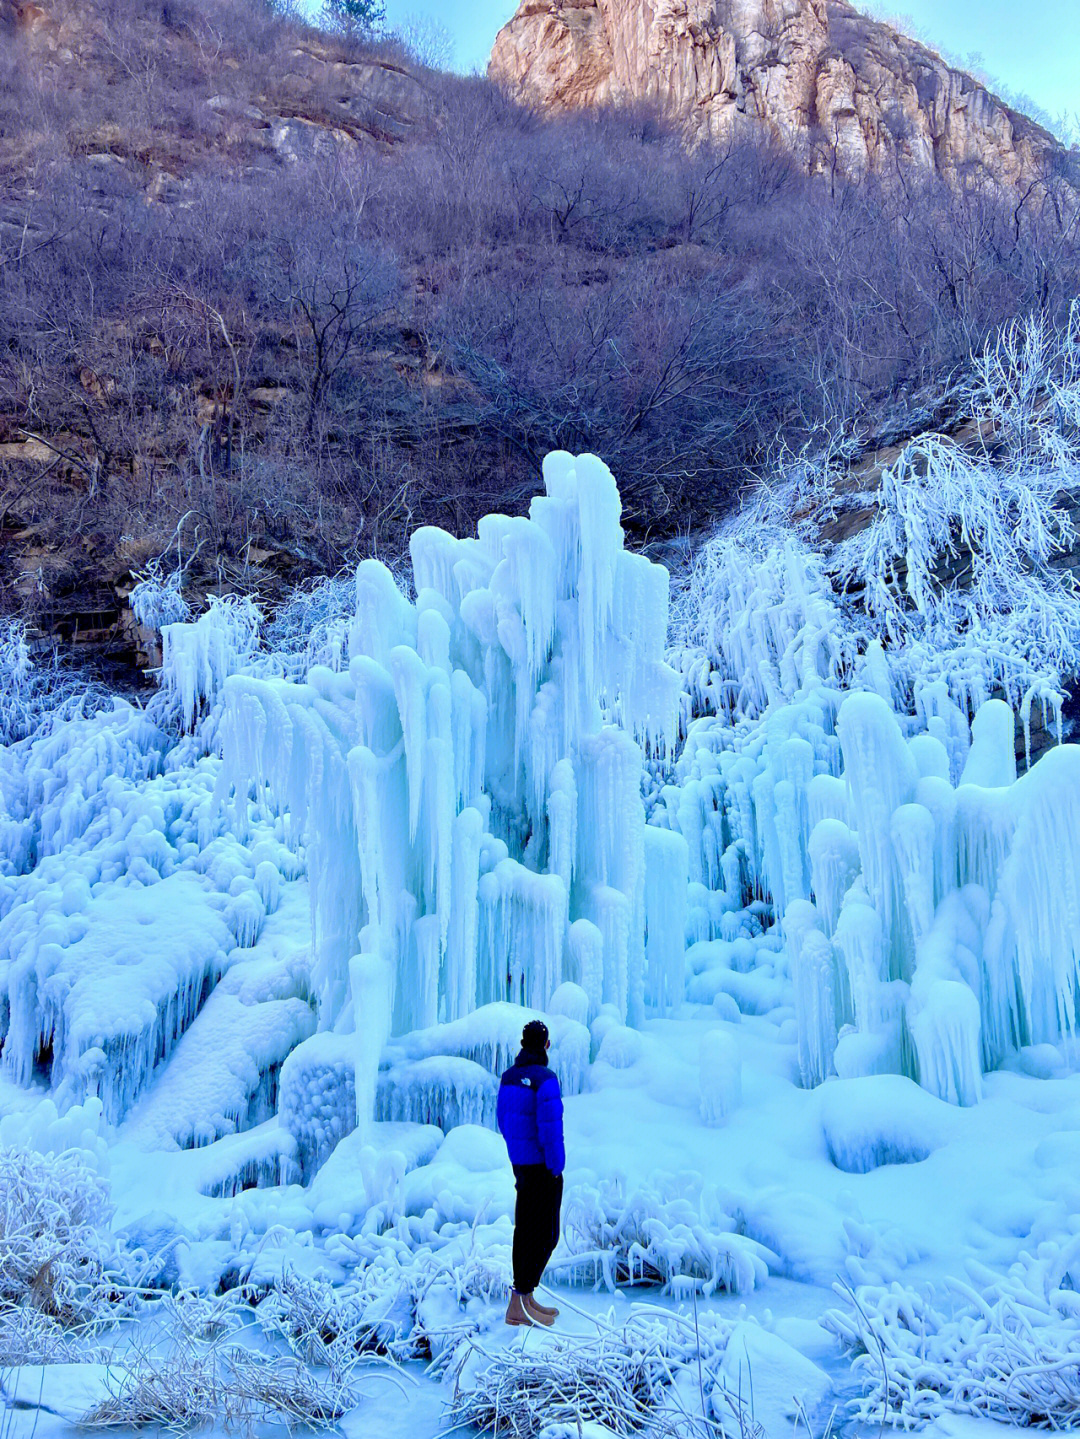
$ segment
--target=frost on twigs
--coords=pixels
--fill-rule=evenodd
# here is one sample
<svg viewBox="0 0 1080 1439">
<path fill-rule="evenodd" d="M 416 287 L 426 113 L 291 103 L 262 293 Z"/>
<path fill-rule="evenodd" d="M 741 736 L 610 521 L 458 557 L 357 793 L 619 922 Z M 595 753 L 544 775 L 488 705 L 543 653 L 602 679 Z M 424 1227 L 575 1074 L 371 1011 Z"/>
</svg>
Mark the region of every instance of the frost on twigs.
<svg viewBox="0 0 1080 1439">
<path fill-rule="evenodd" d="M 871 487 L 849 456 L 827 442 L 818 459 L 790 463 L 749 510 L 719 531 L 700 550 L 674 601 L 675 632 L 692 701 L 697 709 L 753 719 L 774 699 L 789 699 L 813 676 L 844 687 L 853 679 L 905 703 L 919 703 L 919 692 L 940 681 L 969 713 L 998 690 L 1022 710 L 1026 724 L 1035 699 L 1047 716 L 1060 710 L 1063 679 L 1080 665 L 1080 601 L 1059 558 L 1075 540 L 1066 497 L 1080 485 L 1080 303 L 1060 329 L 1038 316 L 1008 325 L 972 362 L 961 390 L 961 439 L 930 432 L 909 441 Z"/>
<path fill-rule="evenodd" d="M 189 1339 L 180 1339 L 172 1352 L 164 1357 L 147 1351 L 137 1355 L 123 1370 L 110 1371 L 111 1394 L 82 1417 L 79 1424 L 89 1428 L 124 1428 L 158 1426 L 178 1432 L 219 1423 L 229 1432 L 250 1431 L 252 1425 L 274 1421 L 317 1429 L 332 1429 L 358 1400 L 347 1384 L 329 1382 L 312 1374 L 304 1364 L 290 1357 L 267 1357 L 235 1343 L 204 1347 Z"/>
<path fill-rule="evenodd" d="M 856 1356 L 854 1367 L 867 1389 L 853 1407 L 864 1422 L 917 1426 L 948 1412 L 980 1416 L 1008 1426 L 1074 1430 L 1080 1422 L 1080 1235 L 1059 1243 L 1042 1243 L 1035 1254 L 1024 1254 L 1005 1277 L 973 1264 L 971 1281 L 949 1280 L 947 1297 L 924 1293 L 896 1284 L 839 1291 L 847 1302 L 844 1309 L 830 1311 L 822 1320 Z"/>
<path fill-rule="evenodd" d="M 110 1212 L 107 1190 L 102 1180 L 76 1152 L 45 1156 L 29 1150 L 0 1149 L 0 1364 L 46 1362 L 73 1357 L 75 1338 L 88 1336 L 123 1313 L 125 1286 L 118 1280 L 116 1249 L 107 1231 Z"/>
<path fill-rule="evenodd" d="M 263 1332 L 283 1338 L 295 1357 L 306 1364 L 324 1367 L 337 1379 L 345 1380 L 360 1357 L 373 1355 L 415 1359 L 422 1349 L 415 1334 L 415 1284 L 407 1266 L 383 1271 L 372 1265 L 342 1289 L 286 1271 L 258 1306 L 256 1317 Z"/>
<path fill-rule="evenodd" d="M 662 1188 L 642 1188 L 626 1193 L 618 1183 L 604 1181 L 596 1188 L 579 1188 L 570 1193 L 564 1212 L 564 1239 L 569 1258 L 557 1262 L 565 1278 L 613 1290 L 624 1285 L 655 1285 L 671 1293 L 724 1291 L 737 1294 L 751 1291 L 767 1278 L 769 1261 L 776 1259 L 768 1249 L 736 1231 L 736 1221 L 724 1213 L 716 1197 L 702 1193 L 691 1175 L 671 1178 Z"/>
<path fill-rule="evenodd" d="M 33 735 L 46 734 L 64 722 L 93 712 L 108 704 L 109 698 L 104 690 L 77 674 L 62 667 L 54 650 L 45 660 L 31 654 L 24 625 L 18 620 L 0 621 L 0 746 L 9 745 Z"/>
<path fill-rule="evenodd" d="M 674 1424 L 661 1422 L 660 1410 L 670 1373 L 661 1358 L 641 1353 L 615 1339 L 605 1338 L 584 1342 L 576 1338 L 547 1344 L 541 1352 L 513 1350 L 493 1358 L 476 1376 L 475 1387 L 456 1392 L 450 1410 L 453 1423 L 511 1439 L 532 1439 L 550 1426 L 564 1424 L 575 1434 L 583 1424 L 601 1424 L 604 1430 L 621 1437 L 637 1434 L 648 1426 L 653 1434 L 675 1436 L 681 1431 Z"/>
<path fill-rule="evenodd" d="M 181 567 L 165 573 L 159 560 L 148 565 L 146 574 L 139 576 L 128 597 L 130 607 L 139 624 L 147 628 L 160 631 L 166 625 L 186 621 L 190 615 L 190 607 L 182 592 L 183 574 Z"/>
</svg>

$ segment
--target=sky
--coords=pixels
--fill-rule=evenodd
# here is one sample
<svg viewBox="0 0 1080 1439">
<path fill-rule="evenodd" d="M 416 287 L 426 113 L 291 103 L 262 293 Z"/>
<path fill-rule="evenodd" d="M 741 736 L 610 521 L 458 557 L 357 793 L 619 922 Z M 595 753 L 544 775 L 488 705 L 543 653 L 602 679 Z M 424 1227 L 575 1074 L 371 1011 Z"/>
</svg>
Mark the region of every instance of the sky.
<svg viewBox="0 0 1080 1439">
<path fill-rule="evenodd" d="M 896 0 L 895 6 L 885 2 L 864 7 L 884 16 L 897 15 L 904 21 L 904 28 L 967 67 L 980 69 L 1004 84 L 1012 94 L 1025 93 L 1052 118 L 1080 116 L 1080 0 Z M 453 67 L 463 71 L 485 68 L 495 32 L 516 10 L 516 0 L 387 0 L 387 17 L 392 26 L 421 15 L 445 28 L 454 43 Z"/>
</svg>

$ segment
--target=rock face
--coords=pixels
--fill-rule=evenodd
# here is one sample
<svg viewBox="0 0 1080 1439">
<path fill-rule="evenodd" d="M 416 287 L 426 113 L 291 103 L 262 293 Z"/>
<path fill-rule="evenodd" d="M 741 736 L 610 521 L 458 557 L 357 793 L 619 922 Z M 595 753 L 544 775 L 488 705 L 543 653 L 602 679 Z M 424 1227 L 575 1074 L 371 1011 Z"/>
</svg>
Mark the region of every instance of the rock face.
<svg viewBox="0 0 1080 1439">
<path fill-rule="evenodd" d="M 984 174 L 1007 186 L 1024 185 L 1059 168 L 1065 151 L 1045 130 L 1007 107 L 970 76 L 949 67 L 938 55 L 883 23 L 866 18 L 844 0 L 521 0 L 517 13 L 497 35 L 489 68 L 492 76 L 545 109 L 568 109 L 608 102 L 649 101 L 688 125 L 692 134 L 717 139 L 738 133 L 764 134 L 792 149 L 806 169 L 856 175 L 900 167 L 958 178 L 967 173 Z"/>
</svg>

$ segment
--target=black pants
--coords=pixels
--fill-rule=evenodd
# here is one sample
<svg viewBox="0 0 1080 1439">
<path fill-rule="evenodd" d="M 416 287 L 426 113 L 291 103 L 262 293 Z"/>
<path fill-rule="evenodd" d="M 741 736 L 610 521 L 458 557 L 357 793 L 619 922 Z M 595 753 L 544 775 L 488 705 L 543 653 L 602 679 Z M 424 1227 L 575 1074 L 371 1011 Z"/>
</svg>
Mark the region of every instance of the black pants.
<svg viewBox="0 0 1080 1439">
<path fill-rule="evenodd" d="M 563 1176 L 552 1173 L 544 1164 L 514 1166 L 516 1190 L 515 1224 L 513 1242 L 514 1289 L 523 1294 L 531 1294 L 540 1282 L 544 1271 L 559 1239 Z"/>
</svg>

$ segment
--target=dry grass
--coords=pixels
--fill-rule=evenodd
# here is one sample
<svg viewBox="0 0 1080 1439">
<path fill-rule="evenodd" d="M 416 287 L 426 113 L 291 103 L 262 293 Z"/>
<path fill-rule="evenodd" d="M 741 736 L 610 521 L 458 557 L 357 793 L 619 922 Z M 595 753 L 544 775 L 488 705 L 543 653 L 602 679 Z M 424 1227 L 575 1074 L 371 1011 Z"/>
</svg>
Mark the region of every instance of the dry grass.
<svg viewBox="0 0 1080 1439">
<path fill-rule="evenodd" d="M 347 1383 L 318 1379 L 297 1358 L 261 1355 L 238 1344 L 202 1345 L 183 1336 L 166 1357 L 146 1350 L 116 1376 L 114 1392 L 82 1417 L 80 1425 L 95 1428 L 120 1428 L 158 1426 L 177 1432 L 218 1423 L 228 1432 L 247 1431 L 255 1424 L 277 1421 L 319 1429 L 333 1427 L 358 1401 Z"/>
<path fill-rule="evenodd" d="M 493 1354 L 471 1339 L 458 1348 L 456 1383 L 447 1416 L 455 1426 L 473 1426 L 482 1433 L 513 1439 L 531 1439 L 550 1428 L 552 1434 L 580 1435 L 586 1426 L 595 1425 L 622 1439 L 646 1433 L 658 1439 L 717 1439 L 734 1432 L 742 1439 L 763 1439 L 761 1428 L 739 1402 L 731 1401 L 731 1422 L 723 1425 L 715 1415 L 709 1394 L 730 1333 L 730 1325 L 714 1314 L 692 1318 L 645 1306 L 636 1306 L 629 1321 L 618 1328 L 593 1319 L 598 1331 L 593 1339 L 527 1331 L 521 1345 Z M 474 1368 L 472 1361 L 478 1356 L 483 1362 Z"/>
</svg>

